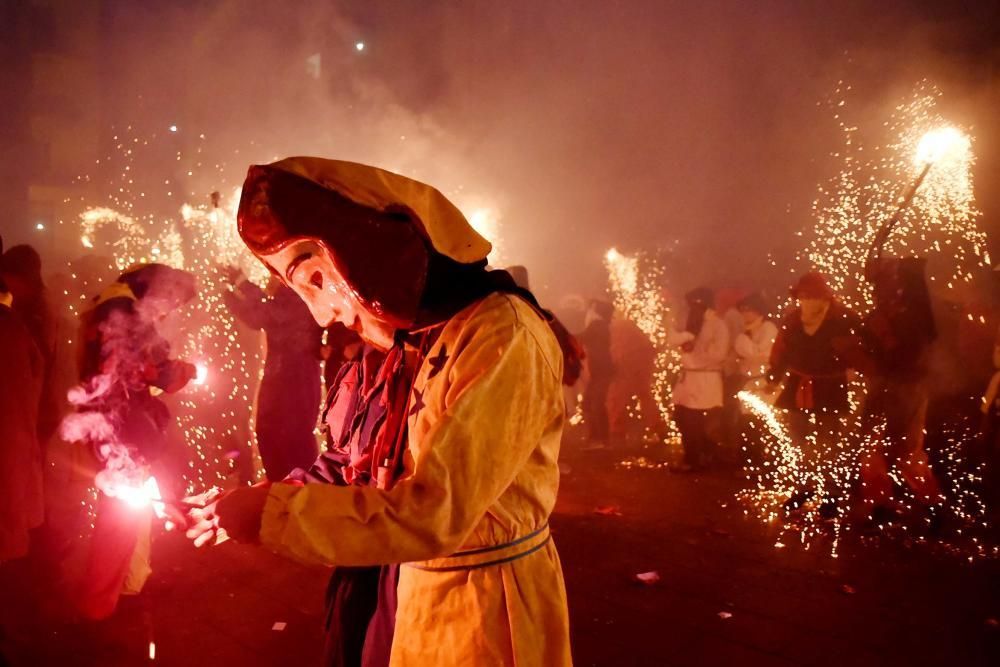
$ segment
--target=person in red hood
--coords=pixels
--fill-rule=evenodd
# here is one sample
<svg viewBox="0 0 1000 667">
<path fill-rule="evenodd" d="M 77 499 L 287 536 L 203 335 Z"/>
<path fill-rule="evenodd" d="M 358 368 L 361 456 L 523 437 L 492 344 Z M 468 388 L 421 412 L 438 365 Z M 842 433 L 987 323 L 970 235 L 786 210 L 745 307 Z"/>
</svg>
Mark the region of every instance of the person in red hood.
<svg viewBox="0 0 1000 667">
<path fill-rule="evenodd" d="M 836 300 L 833 291 L 822 274 L 813 272 L 802 276 L 790 292 L 798 304 L 783 320 L 771 352 L 769 378 L 772 385 L 782 384 L 775 406 L 788 412 L 792 434 L 803 451 L 803 472 L 807 474 L 822 461 L 829 460 L 831 450 L 840 446 L 844 429 L 842 418 L 849 412 L 848 389 L 848 371 L 857 364 L 850 359 L 850 352 L 860 333 L 860 318 Z M 813 488 L 803 487 L 784 503 L 787 510 L 796 509 L 813 496 Z M 836 498 L 823 498 L 821 511 L 832 515 L 836 510 Z M 816 435 L 814 443 L 807 437 L 812 434 Z"/>
</svg>

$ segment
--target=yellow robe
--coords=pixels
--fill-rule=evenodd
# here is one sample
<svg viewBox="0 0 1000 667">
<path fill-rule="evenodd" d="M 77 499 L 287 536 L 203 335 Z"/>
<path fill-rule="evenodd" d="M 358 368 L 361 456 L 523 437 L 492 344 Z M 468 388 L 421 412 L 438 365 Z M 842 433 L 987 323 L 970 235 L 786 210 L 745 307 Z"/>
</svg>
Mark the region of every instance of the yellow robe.
<svg viewBox="0 0 1000 667">
<path fill-rule="evenodd" d="M 543 319 L 522 299 L 496 293 L 460 312 L 446 323 L 418 371 L 410 399 L 408 446 L 403 476 L 391 490 L 312 484 L 303 487 L 275 484 L 267 498 L 261 534 L 264 545 L 301 561 L 331 565 L 401 564 L 396 625 L 390 664 L 398 666 L 571 665 L 566 597 L 559 557 L 546 528 L 559 486 L 557 460 L 563 424 L 562 357 L 556 339 Z"/>
</svg>

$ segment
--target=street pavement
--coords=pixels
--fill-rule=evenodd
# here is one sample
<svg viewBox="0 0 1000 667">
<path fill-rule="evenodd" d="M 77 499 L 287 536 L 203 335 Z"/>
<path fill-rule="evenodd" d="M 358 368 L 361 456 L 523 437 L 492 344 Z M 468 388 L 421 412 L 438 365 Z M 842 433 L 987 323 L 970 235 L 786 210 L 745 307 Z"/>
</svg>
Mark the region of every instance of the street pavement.
<svg viewBox="0 0 1000 667">
<path fill-rule="evenodd" d="M 566 470 L 552 527 L 563 563 L 569 596 L 575 664 L 596 666 L 725 665 L 1000 665 L 1000 568 L 996 561 L 966 559 L 921 546 L 907 546 L 895 540 L 844 540 L 834 558 L 829 543 L 794 543 L 776 526 L 766 526 L 746 515 L 734 496 L 742 484 L 738 470 L 726 469 L 698 475 L 676 475 L 661 469 L 628 469 L 617 465 L 625 456 L 617 449 L 586 451 L 571 441 L 562 455 Z M 316 665 L 321 654 L 325 570 L 292 563 L 258 548 L 229 543 L 196 551 L 177 533 L 159 533 L 153 547 L 154 573 L 142 595 L 124 599 L 114 617 L 102 623 L 82 624 L 40 619 L 28 609 L 13 609 L 10 595 L 1 603 L 12 665 Z M 647 584 L 635 580 L 635 574 L 655 572 L 660 580 Z M 35 604 L 51 608 L 54 595 L 36 595 Z M 9 567 L 3 585 L 26 585 L 27 577 L 12 583 Z"/>
</svg>

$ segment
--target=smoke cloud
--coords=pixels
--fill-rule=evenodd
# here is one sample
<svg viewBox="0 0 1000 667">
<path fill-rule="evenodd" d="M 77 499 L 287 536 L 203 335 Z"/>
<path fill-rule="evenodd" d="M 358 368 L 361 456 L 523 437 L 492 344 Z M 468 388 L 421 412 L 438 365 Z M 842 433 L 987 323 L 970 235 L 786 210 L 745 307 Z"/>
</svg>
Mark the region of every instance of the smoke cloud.
<svg viewBox="0 0 1000 667">
<path fill-rule="evenodd" d="M 529 266 L 534 287 L 549 300 L 569 291 L 597 294 L 606 286 L 600 258 L 608 247 L 639 248 L 674 243 L 692 262 L 679 294 L 695 284 L 758 283 L 769 280 L 767 256 L 786 264 L 800 245 L 794 232 L 809 224 L 816 187 L 835 173 L 836 125 L 822 102 L 841 79 L 853 85 L 861 120 L 881 118 L 924 77 L 944 90 L 945 114 L 976 130 L 981 184 L 997 180 L 996 77 L 996 8 L 948 8 L 939 3 L 698 2 L 480 2 L 446 3 L 305 1 L 287 5 L 259 0 L 180 3 L 154 8 L 148 3 L 109 2 L 102 29 L 105 70 L 100 102 L 116 126 L 178 127 L 172 146 L 186 155 L 179 164 L 169 153 L 134 170 L 183 183 L 184 197 L 240 184 L 248 164 L 298 153 L 371 162 L 435 184 L 464 207 L 488 207 L 498 214 L 505 260 Z M 980 203 L 990 223 L 999 207 L 995 194 L 984 193 Z M 203 168 L 186 177 L 188 154 L 198 144 Z"/>
</svg>

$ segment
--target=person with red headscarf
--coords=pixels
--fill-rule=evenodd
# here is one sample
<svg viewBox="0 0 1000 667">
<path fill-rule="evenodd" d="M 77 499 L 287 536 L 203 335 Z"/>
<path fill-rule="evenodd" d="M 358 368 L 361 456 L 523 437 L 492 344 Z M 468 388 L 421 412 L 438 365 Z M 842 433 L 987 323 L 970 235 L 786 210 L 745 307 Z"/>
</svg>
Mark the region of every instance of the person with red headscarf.
<svg viewBox="0 0 1000 667">
<path fill-rule="evenodd" d="M 840 446 L 844 427 L 842 417 L 849 411 L 848 390 L 848 371 L 857 365 L 850 352 L 857 344 L 861 323 L 857 315 L 838 302 L 824 275 L 812 271 L 803 275 L 790 292 L 798 305 L 783 320 L 771 351 L 769 377 L 772 386 L 783 382 L 775 407 L 788 411 L 791 432 L 804 453 L 804 474 L 820 461 L 830 459 L 832 450 Z M 786 509 L 795 510 L 814 495 L 812 488 L 801 488 L 785 504 Z M 823 498 L 821 512 L 831 514 L 836 511 L 836 498 Z M 811 434 L 816 436 L 814 443 L 808 439 Z"/>
<path fill-rule="evenodd" d="M 306 302 L 321 327 L 338 320 L 386 356 L 378 369 L 357 368 L 350 379 L 368 388 L 363 399 L 381 404 L 383 414 L 345 409 L 359 418 L 348 421 L 328 412 L 327 424 L 338 431 L 338 446 L 327 452 L 322 466 L 297 480 L 236 490 L 192 515 L 188 534 L 198 545 L 217 541 L 221 533 L 241 541 L 254 542 L 298 560 L 343 568 L 398 564 L 398 584 L 379 590 L 395 597 L 389 654 L 361 655 L 362 664 L 424 665 L 567 665 L 571 663 L 566 596 L 560 562 L 547 525 L 559 485 L 558 454 L 564 419 L 561 385 L 563 356 L 543 310 L 506 272 L 485 270 L 490 243 L 477 234 L 454 205 L 431 187 L 396 174 L 360 164 L 315 158 L 291 158 L 268 165 L 250 167 L 238 212 L 239 233 L 250 249 Z"/>
</svg>

